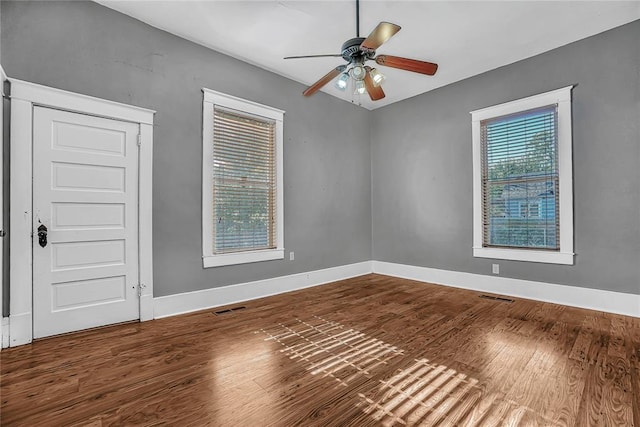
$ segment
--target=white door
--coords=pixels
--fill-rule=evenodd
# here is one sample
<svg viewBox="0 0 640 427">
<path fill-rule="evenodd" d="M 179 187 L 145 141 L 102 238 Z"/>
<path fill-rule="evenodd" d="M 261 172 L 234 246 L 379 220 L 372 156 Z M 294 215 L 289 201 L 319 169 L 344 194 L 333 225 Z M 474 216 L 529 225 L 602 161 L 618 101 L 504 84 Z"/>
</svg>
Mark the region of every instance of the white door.
<svg viewBox="0 0 640 427">
<path fill-rule="evenodd" d="M 37 338 L 125 321 L 139 319 L 138 274 L 138 154 L 137 137 L 140 129 L 137 124 L 34 106 L 33 116 L 33 337 Z"/>
</svg>

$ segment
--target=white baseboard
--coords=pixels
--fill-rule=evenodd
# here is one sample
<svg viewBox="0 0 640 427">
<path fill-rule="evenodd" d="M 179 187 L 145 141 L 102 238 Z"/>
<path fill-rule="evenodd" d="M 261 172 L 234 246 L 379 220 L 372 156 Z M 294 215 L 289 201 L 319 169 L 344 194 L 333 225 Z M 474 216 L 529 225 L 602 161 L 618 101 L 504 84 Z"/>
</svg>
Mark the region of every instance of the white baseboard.
<svg viewBox="0 0 640 427">
<path fill-rule="evenodd" d="M 144 294 L 140 296 L 140 314 L 139 312 L 141 322 L 151 320 L 153 320 L 154 316 L 154 300 L 152 295 L 148 294 Z"/>
<path fill-rule="evenodd" d="M 373 272 L 386 275 L 437 284 L 479 291 L 518 297 L 547 302 L 637 317 L 640 317 L 640 295 L 548 283 L 494 276 L 490 276 L 384 262 L 380 261 L 372 261 Z"/>
<path fill-rule="evenodd" d="M 209 289 L 154 298 L 154 318 L 156 319 L 246 301 L 310 287 L 371 273 L 372 269 L 370 260 L 363 262 L 285 276 Z"/>
<path fill-rule="evenodd" d="M 1 320 L 0 330 L 1 342 L 0 348 L 8 348 L 9 346 L 9 318 L 4 316 Z"/>
<path fill-rule="evenodd" d="M 442 285 L 529 299 L 631 316 L 640 318 L 640 295 L 517 279 L 495 276 L 490 276 L 377 261 L 367 261 L 359 263 L 223 287 L 154 298 L 154 318 L 161 318 L 255 299 L 292 291 L 371 273 L 375 273 Z"/>
<path fill-rule="evenodd" d="M 14 315 L 12 313 L 9 317 L 9 347 L 13 347 L 33 342 L 32 341 L 32 316 L 31 312 Z"/>
</svg>

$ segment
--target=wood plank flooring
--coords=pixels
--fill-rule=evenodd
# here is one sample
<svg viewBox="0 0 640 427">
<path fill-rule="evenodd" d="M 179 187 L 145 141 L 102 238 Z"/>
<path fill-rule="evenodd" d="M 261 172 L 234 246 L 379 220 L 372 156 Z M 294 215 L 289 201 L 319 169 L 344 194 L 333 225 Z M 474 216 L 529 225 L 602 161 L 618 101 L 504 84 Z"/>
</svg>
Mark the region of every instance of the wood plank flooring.
<svg viewBox="0 0 640 427">
<path fill-rule="evenodd" d="M 640 426 L 640 319 L 520 299 L 511 303 L 479 298 L 480 293 L 377 275 L 369 275 L 245 303 L 245 309 L 217 316 L 211 310 L 143 323 L 125 324 L 47 339 L 1 352 L 0 423 L 5 426 L 119 426 L 124 425 L 243 426 Z"/>
</svg>

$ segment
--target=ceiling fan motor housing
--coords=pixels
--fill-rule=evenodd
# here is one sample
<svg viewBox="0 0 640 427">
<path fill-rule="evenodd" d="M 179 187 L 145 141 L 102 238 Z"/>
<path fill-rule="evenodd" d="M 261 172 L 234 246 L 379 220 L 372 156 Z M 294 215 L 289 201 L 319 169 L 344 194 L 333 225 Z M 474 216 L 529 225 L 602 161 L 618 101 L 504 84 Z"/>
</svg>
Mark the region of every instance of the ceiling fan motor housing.
<svg viewBox="0 0 640 427">
<path fill-rule="evenodd" d="M 364 62 L 365 60 L 372 59 L 375 55 L 375 51 L 370 50 L 366 51 L 360 49 L 360 47 L 365 38 L 360 37 L 350 39 L 343 43 L 341 53 L 342 57 L 348 62 L 358 61 L 359 62 Z"/>
</svg>

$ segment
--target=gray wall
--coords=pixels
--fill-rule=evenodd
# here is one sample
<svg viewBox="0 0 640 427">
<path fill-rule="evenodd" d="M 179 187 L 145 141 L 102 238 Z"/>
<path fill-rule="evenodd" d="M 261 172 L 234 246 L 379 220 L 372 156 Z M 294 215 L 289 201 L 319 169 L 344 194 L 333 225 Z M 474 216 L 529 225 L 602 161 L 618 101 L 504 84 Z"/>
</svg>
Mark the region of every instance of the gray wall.
<svg viewBox="0 0 640 427">
<path fill-rule="evenodd" d="M 371 256 L 370 189 L 370 143 L 368 111 L 321 93 L 309 98 L 302 97 L 303 85 L 169 34 L 97 4 L 84 2 L 3 2 L 1 6 L 1 62 L 10 77 L 156 110 L 154 133 L 154 248 L 154 295 L 160 296 L 279 276 L 369 260 Z M 203 269 L 201 257 L 201 161 L 202 87 L 223 92 L 286 110 L 284 130 L 284 164 L 285 244 L 287 251 L 295 250 L 295 261 L 278 260 L 238 266 Z"/>
<path fill-rule="evenodd" d="M 492 260 L 472 258 L 472 179 L 470 110 L 574 84 L 574 88 L 575 267 L 499 260 L 503 276 L 640 294 L 640 78 L 640 21 L 372 112 L 320 93 L 309 99 L 301 97 L 302 85 L 153 28 L 94 3 L 34 2 L 1 2 L 1 61 L 9 76 L 51 86 L 157 110 L 155 131 L 154 186 L 154 256 L 155 296 L 160 296 L 347 264 L 370 259 L 490 275 Z M 201 262 L 201 87 L 217 90 L 286 110 L 285 123 L 285 245 L 296 252 L 296 261 L 273 261 L 233 267 L 203 269 Z"/>
<path fill-rule="evenodd" d="M 528 59 L 372 112 L 372 209 L 373 259 L 434 268 L 490 275 L 492 263 L 499 262 L 501 276 L 630 293 L 640 294 L 640 42 L 640 20 L 627 25 Z M 472 160 L 470 111 L 577 83 L 573 91 L 573 134 L 575 246 L 575 266 L 569 266 L 472 258 Z M 441 64 L 440 72 L 446 72 L 446 64 Z"/>
</svg>

